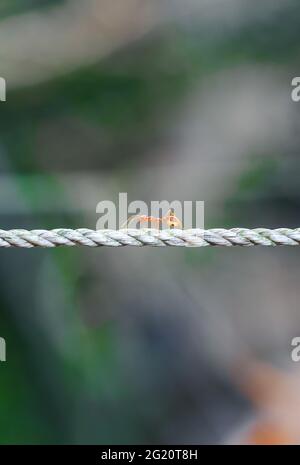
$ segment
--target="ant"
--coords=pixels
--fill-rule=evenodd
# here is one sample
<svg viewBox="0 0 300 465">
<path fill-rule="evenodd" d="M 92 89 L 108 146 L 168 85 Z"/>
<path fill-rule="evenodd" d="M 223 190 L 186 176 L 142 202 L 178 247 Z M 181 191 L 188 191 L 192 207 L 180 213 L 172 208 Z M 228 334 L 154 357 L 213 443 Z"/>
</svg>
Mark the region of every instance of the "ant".
<svg viewBox="0 0 300 465">
<path fill-rule="evenodd" d="M 182 224 L 180 220 L 176 217 L 174 213 L 174 209 L 173 208 L 169 210 L 168 210 L 167 214 L 163 217 L 161 218 L 157 218 L 152 216 L 140 215 L 136 215 L 129 218 L 122 226 L 122 228 L 128 227 L 129 224 L 134 220 L 136 220 L 139 224 L 144 223 L 150 224 L 154 224 L 156 228 L 160 229 L 159 228 L 160 225 L 166 224 L 170 229 L 177 228 L 181 229 L 182 228 Z"/>
</svg>

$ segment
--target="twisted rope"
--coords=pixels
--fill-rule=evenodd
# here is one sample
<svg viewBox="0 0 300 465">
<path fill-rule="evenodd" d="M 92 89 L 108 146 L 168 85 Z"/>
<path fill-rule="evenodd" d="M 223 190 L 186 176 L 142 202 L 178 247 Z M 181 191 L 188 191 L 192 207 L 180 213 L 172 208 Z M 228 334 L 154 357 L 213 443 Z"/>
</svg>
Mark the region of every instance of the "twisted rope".
<svg viewBox="0 0 300 465">
<path fill-rule="evenodd" d="M 42 247 L 51 248 L 61 246 L 86 246 L 91 247 L 108 246 L 112 247 L 129 246 L 169 246 L 194 247 L 217 246 L 252 246 L 256 245 L 271 246 L 283 245 L 288 246 L 300 245 L 300 228 L 295 229 L 281 228 L 272 230 L 263 228 L 251 229 L 240 228 L 228 229 L 212 229 L 208 230 L 196 229 L 185 229 L 160 230 L 159 229 L 145 229 L 96 230 L 84 229 L 26 230 L 22 229 L 6 230 L 0 230 L 0 247 L 18 247 L 25 248 Z"/>
</svg>

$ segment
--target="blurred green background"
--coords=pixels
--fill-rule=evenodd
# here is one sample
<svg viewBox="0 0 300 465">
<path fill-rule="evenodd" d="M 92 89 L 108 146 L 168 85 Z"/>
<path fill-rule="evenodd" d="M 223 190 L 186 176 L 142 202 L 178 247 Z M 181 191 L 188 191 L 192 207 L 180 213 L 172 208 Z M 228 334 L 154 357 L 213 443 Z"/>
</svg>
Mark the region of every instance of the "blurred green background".
<svg viewBox="0 0 300 465">
<path fill-rule="evenodd" d="M 0 75 L 7 80 L 7 101 L 0 104 L 0 228 L 96 227 L 96 205 L 100 200 L 117 200 L 119 192 L 128 192 L 129 200 L 205 200 L 206 227 L 299 227 L 299 105 L 291 101 L 291 78 L 300 74 L 299 45 L 300 4 L 295 0 L 166 1 L 126 0 L 110 2 L 106 0 L 1 0 L 0 5 Z M 290 368 L 290 340 L 300 332 L 298 249 L 182 250 L 168 249 L 61 249 L 53 250 L 0 250 L 0 335 L 7 340 L 7 362 L 0 365 L 0 444 L 92 443 L 103 444 L 221 443 L 231 441 L 258 413 L 252 400 L 243 392 L 232 366 L 244 359 L 263 360 Z"/>
</svg>

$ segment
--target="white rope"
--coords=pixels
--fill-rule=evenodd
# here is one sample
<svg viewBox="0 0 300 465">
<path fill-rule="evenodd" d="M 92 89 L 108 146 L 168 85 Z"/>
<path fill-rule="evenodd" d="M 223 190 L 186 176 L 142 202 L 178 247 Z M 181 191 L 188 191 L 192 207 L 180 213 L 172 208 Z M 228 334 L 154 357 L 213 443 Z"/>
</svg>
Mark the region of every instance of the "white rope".
<svg viewBox="0 0 300 465">
<path fill-rule="evenodd" d="M 271 246 L 281 245 L 290 246 L 300 245 L 300 228 L 293 229 L 281 228 L 272 230 L 263 228 L 251 229 L 240 228 L 228 229 L 211 229 L 207 230 L 197 229 L 179 229 L 161 230 L 149 228 L 145 229 L 96 230 L 84 229 L 26 230 L 22 229 L 6 230 L 0 230 L 0 247 L 18 247 L 25 248 L 42 247 L 51 248 L 61 246 L 86 246 L 91 247 L 108 246 L 112 247 L 127 246 L 170 246 L 193 247 L 218 246 L 252 246 L 256 245 Z"/>
</svg>

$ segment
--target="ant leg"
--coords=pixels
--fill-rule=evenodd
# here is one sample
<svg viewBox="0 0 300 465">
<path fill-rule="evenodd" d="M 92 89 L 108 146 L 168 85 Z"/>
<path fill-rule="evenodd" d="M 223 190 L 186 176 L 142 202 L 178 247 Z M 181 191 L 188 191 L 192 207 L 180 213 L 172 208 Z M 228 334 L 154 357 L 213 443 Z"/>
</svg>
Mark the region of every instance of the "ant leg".
<svg viewBox="0 0 300 465">
<path fill-rule="evenodd" d="M 128 228 L 129 224 L 135 219 L 139 219 L 139 222 L 141 222 L 142 218 L 143 217 L 139 215 L 135 215 L 130 217 L 121 225 L 121 229 L 126 228 Z"/>
</svg>

